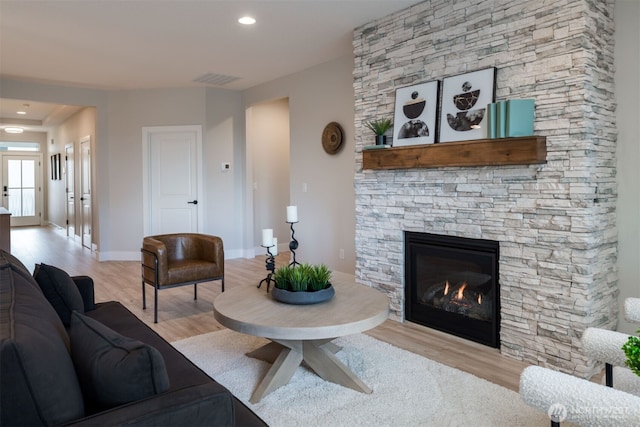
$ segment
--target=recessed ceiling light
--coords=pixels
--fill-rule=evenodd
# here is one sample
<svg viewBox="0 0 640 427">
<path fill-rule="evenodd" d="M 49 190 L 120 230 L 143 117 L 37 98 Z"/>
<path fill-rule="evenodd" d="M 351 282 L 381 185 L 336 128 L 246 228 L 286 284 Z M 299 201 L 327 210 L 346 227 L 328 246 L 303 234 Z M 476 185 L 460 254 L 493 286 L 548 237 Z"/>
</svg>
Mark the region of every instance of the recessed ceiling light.
<svg viewBox="0 0 640 427">
<path fill-rule="evenodd" d="M 248 16 L 244 16 L 239 19 L 238 22 L 244 25 L 252 25 L 256 23 L 256 20 L 252 17 Z"/>
<path fill-rule="evenodd" d="M 20 134 L 25 130 L 19 127 L 7 127 L 3 129 L 6 131 L 4 132 L 15 134 Z"/>
<path fill-rule="evenodd" d="M 26 115 L 27 113 L 27 109 L 28 109 L 30 105 L 25 103 L 24 105 L 23 103 L 23 108 L 15 113 L 22 115 Z"/>
</svg>

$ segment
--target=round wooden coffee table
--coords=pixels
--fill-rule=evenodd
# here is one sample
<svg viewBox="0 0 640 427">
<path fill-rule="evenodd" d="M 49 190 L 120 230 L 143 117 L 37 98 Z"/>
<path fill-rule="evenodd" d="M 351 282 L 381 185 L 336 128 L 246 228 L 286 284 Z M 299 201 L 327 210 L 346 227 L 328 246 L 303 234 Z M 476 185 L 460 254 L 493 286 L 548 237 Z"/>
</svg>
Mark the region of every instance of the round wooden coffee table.
<svg viewBox="0 0 640 427">
<path fill-rule="evenodd" d="M 274 363 L 252 394 L 249 402 L 256 403 L 269 393 L 281 386 L 287 384 L 303 360 L 323 379 L 366 393 L 373 391 L 334 355 L 341 348 L 330 342 L 335 338 L 365 331 L 375 327 L 387 319 L 389 308 L 388 298 L 381 292 L 362 285 L 334 283 L 336 294 L 330 301 L 312 305 L 291 305 L 277 302 L 264 290 L 252 285 L 230 289 L 219 295 L 214 302 L 214 315 L 218 322 L 232 330 L 269 339 L 270 343 L 247 355 Z"/>
</svg>

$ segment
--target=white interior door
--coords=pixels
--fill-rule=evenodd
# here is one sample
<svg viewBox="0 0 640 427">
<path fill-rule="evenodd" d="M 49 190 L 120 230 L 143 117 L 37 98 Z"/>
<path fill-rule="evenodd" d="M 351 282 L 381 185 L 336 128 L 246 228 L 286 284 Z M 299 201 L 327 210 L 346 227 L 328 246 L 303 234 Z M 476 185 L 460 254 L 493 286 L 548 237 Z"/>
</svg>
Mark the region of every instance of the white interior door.
<svg viewBox="0 0 640 427">
<path fill-rule="evenodd" d="M 66 215 L 67 237 L 75 237 L 76 220 L 76 216 L 75 212 L 76 208 L 75 199 L 75 169 L 74 146 L 73 144 L 68 144 L 65 148 L 65 174 L 66 196 Z"/>
<path fill-rule="evenodd" d="M 41 224 L 41 185 L 42 154 L 35 155 L 2 155 L 2 205 L 11 212 L 11 226 L 32 226 Z"/>
<path fill-rule="evenodd" d="M 81 231 L 82 245 L 87 248 L 91 249 L 92 239 L 92 199 L 91 176 L 91 138 L 88 136 L 80 140 L 80 145 L 81 149 L 80 156 L 80 171 L 81 177 L 80 181 L 81 201 Z"/>
<path fill-rule="evenodd" d="M 143 139 L 148 160 L 146 180 L 143 186 L 149 202 L 146 210 L 145 235 L 152 235 L 183 232 L 196 232 L 200 229 L 202 200 L 200 200 L 201 188 L 201 151 L 202 139 L 200 126 L 179 126 L 175 127 L 143 128 Z"/>
</svg>

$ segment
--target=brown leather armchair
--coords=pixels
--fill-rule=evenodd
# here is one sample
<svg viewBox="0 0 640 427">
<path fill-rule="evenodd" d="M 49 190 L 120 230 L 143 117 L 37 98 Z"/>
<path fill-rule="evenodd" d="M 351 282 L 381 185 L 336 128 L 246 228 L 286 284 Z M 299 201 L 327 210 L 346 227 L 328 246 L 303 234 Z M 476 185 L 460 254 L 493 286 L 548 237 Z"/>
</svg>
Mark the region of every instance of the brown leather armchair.
<svg viewBox="0 0 640 427">
<path fill-rule="evenodd" d="M 141 255 L 143 309 L 146 309 L 145 283 L 154 287 L 154 323 L 157 323 L 158 299 L 158 291 L 162 289 L 194 284 L 194 299 L 197 299 L 197 283 L 217 280 L 221 280 L 222 285 L 221 289 L 224 293 L 224 252 L 222 239 L 216 236 L 190 233 L 177 233 L 144 237 Z"/>
</svg>

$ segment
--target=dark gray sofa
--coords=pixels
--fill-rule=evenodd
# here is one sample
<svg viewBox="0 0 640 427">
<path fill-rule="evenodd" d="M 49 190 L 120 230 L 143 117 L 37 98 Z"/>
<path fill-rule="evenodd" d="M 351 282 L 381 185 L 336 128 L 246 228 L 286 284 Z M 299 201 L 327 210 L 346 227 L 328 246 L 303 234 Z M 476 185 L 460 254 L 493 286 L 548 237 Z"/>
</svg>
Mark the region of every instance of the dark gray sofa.
<svg viewBox="0 0 640 427">
<path fill-rule="evenodd" d="M 0 368 L 0 426 L 72 425 L 219 426 L 267 426 L 264 422 L 225 388 L 207 375 L 117 301 L 94 303 L 92 279 L 85 276 L 69 278 L 77 288 L 60 287 L 55 276 L 43 289 L 41 279 L 36 280 L 18 259 L 0 249 L 0 331 L 1 341 Z M 46 266 L 40 266 L 39 275 L 45 274 L 45 282 L 60 272 Z M 116 372 L 121 365 L 130 371 Z M 109 371 L 112 365 L 118 365 L 115 371 Z"/>
</svg>

